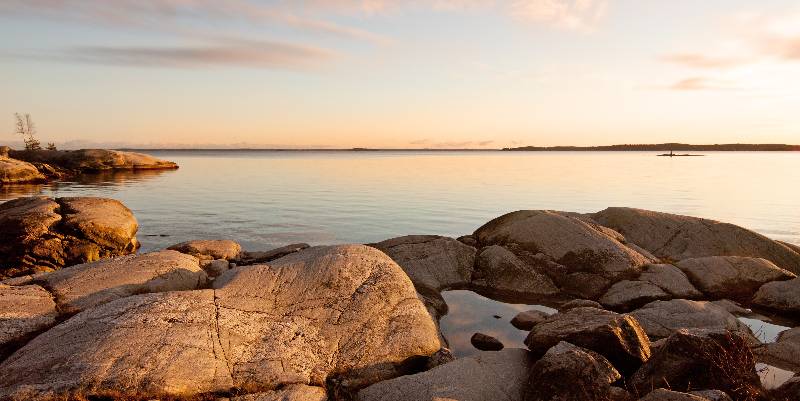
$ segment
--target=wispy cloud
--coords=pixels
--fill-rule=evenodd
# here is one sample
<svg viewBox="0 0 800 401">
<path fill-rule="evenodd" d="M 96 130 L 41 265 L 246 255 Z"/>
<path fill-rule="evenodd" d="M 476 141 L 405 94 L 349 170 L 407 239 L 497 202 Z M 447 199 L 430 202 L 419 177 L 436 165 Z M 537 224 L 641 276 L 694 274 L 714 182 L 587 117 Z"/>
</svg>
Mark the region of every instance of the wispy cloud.
<svg viewBox="0 0 800 401">
<path fill-rule="evenodd" d="M 733 90 L 737 89 L 731 82 L 705 77 L 691 77 L 689 78 L 683 79 L 669 86 L 669 89 L 681 91 L 696 91 L 719 90 Z"/>
<path fill-rule="evenodd" d="M 199 67 L 219 65 L 228 65 L 261 68 L 309 68 L 332 57 L 333 53 L 325 50 L 277 42 L 241 41 L 193 46 L 149 47 L 124 47 L 88 46 L 69 49 L 62 55 L 65 59 L 83 62 L 127 66 L 144 66 Z"/>
<path fill-rule="evenodd" d="M 742 58 L 722 57 L 715 57 L 707 55 L 694 53 L 679 53 L 664 56 L 662 59 L 668 62 L 694 68 L 700 68 L 717 69 L 735 67 L 747 62 L 747 59 Z"/>
</svg>

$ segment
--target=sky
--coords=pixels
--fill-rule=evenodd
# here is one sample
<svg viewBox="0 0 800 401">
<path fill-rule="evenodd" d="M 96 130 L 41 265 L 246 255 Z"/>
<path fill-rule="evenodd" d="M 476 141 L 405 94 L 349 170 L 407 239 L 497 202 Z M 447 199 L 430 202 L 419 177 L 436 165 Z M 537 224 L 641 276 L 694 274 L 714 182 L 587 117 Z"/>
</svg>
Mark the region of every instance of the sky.
<svg viewBox="0 0 800 401">
<path fill-rule="evenodd" d="M 676 142 L 699 143 L 800 143 L 800 4 L 795 0 L 428 0 L 296 0 L 292 1 L 202 0 L 2 0 L 0 10 L 0 143 L 20 143 L 14 132 L 14 112 L 32 114 L 40 140 L 66 148 L 92 147 L 443 148 L 496 148 L 514 146 L 587 145 Z"/>
</svg>

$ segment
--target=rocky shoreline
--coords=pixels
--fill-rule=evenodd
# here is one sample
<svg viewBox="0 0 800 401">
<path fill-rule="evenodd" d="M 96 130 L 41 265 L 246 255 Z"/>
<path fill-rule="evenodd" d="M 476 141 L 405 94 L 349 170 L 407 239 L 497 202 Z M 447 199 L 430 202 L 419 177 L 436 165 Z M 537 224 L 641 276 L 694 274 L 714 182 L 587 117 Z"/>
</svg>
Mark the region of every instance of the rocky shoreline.
<svg viewBox="0 0 800 401">
<path fill-rule="evenodd" d="M 123 205 L 111 199 L 30 197 L 0 204 L 0 315 L 0 400 L 114 399 L 139 400 L 435 400 L 737 400 L 800 400 L 800 254 L 798 248 L 728 223 L 630 208 L 612 208 L 590 214 L 549 211 L 519 211 L 500 216 L 460 239 L 418 234 L 365 245 L 309 246 L 303 243 L 260 252 L 246 251 L 232 240 L 199 240 L 180 243 L 163 250 L 138 254 L 136 217 Z M 482 350 L 474 356 L 454 358 L 438 325 L 449 309 L 441 292 L 455 289 L 470 290 L 504 302 L 547 304 L 559 311 L 551 315 L 538 311 L 522 312 L 508 324 L 528 332 L 524 350 L 481 333 L 473 333 L 473 345 Z M 791 327 L 766 344 L 739 317 L 757 317 Z M 778 388 L 765 389 L 757 373 L 757 362 L 796 373 Z"/>
<path fill-rule="evenodd" d="M 66 151 L 50 150 L 15 150 L 5 146 L 0 146 L 0 186 L 7 185 L 41 183 L 65 178 L 81 174 L 108 171 L 131 170 L 162 170 L 177 169 L 178 165 L 174 162 L 163 160 L 141 153 L 123 151 L 99 149 L 86 149 Z"/>
</svg>

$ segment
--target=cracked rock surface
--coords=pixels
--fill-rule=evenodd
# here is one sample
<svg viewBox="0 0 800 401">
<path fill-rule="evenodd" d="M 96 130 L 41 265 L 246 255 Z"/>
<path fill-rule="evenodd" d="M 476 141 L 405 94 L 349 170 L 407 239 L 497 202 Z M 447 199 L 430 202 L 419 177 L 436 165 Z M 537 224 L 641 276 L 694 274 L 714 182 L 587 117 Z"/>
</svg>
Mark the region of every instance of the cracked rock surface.
<svg viewBox="0 0 800 401">
<path fill-rule="evenodd" d="M 37 285 L 12 286 L 0 284 L 0 360 L 12 352 L 18 345 L 23 343 L 37 333 L 55 325 L 57 315 L 56 306 L 50 294 L 43 288 Z"/>
<path fill-rule="evenodd" d="M 140 246 L 135 236 L 138 229 L 138 223 L 130 210 L 121 203 L 113 199 L 80 197 L 69 198 L 27 197 L 13 200 L 0 204 L 0 251 L 0 277 L 10 277 L 57 269 L 67 266 L 135 252 Z"/>
<path fill-rule="evenodd" d="M 348 386 L 358 387 L 399 375 L 398 366 L 410 358 L 431 355 L 441 348 L 436 326 L 417 296 L 411 282 L 400 267 L 379 250 L 361 245 L 345 245 L 328 247 L 313 247 L 282 258 L 269 265 L 254 265 L 233 269 L 220 276 L 214 283 L 219 316 L 219 333 L 235 385 L 245 389 L 270 389 L 283 384 L 296 383 L 323 385 L 327 379 L 342 375 Z"/>
</svg>

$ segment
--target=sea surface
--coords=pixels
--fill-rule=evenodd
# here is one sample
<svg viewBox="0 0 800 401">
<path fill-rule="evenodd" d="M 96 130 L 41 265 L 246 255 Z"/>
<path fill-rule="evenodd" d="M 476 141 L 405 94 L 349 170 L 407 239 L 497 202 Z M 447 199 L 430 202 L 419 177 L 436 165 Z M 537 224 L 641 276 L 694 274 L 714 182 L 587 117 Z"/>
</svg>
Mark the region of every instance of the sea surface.
<svg viewBox="0 0 800 401">
<path fill-rule="evenodd" d="M 124 172 L 82 176 L 70 181 L 31 186 L 0 187 L 0 202 L 22 196 L 98 196 L 118 199 L 132 209 L 140 224 L 139 237 L 145 251 L 162 248 L 185 240 L 227 238 L 241 242 L 247 250 L 264 250 L 291 243 L 306 242 L 311 244 L 368 243 L 408 234 L 436 234 L 454 237 L 470 233 L 492 218 L 520 209 L 549 209 L 592 213 L 610 206 L 628 206 L 716 219 L 747 227 L 775 239 L 800 244 L 800 152 L 706 152 L 704 157 L 665 158 L 646 152 L 367 151 L 149 151 L 152 155 L 177 162 L 181 168 L 174 171 Z M 468 339 L 476 330 L 499 337 L 508 347 L 521 347 L 526 334 L 508 323 L 517 312 L 532 309 L 554 312 L 545 306 L 501 303 L 468 291 L 444 292 L 450 311 L 441 321 L 441 328 L 457 356 L 475 354 Z M 742 318 L 764 342 L 772 342 L 784 326 Z M 785 371 L 764 365 L 759 372 L 765 382 L 775 386 L 787 378 Z"/>
<path fill-rule="evenodd" d="M 206 238 L 229 238 L 239 241 L 249 250 L 261 250 L 296 242 L 320 244 L 373 242 L 406 234 L 438 234 L 452 236 L 467 235 L 494 217 L 520 209 L 549 209 L 592 213 L 610 206 L 629 206 L 704 217 L 735 223 L 780 240 L 800 244 L 800 152 L 707 152 L 705 157 L 657 158 L 653 152 L 604 152 L 392 151 L 368 152 L 341 151 L 151 151 L 147 153 L 179 163 L 180 170 L 88 175 L 69 181 L 33 186 L 0 187 L 0 201 L 31 195 L 66 196 L 98 196 L 116 198 L 132 209 L 140 224 L 139 238 L 145 251 L 161 248 L 184 240 Z"/>
</svg>

